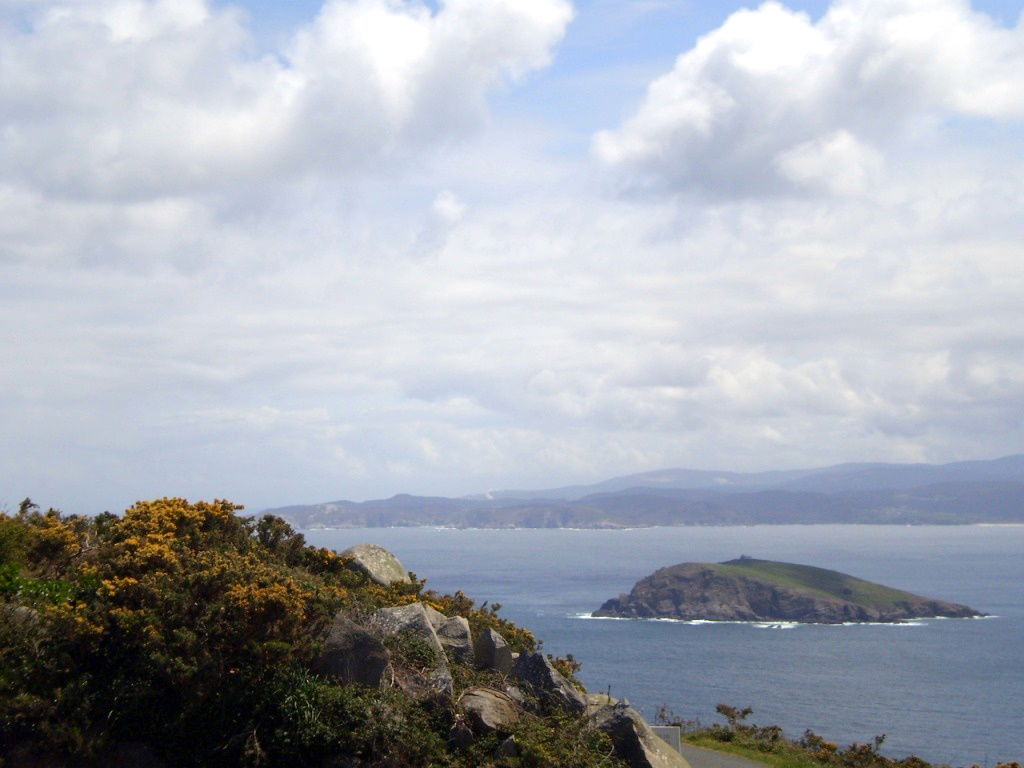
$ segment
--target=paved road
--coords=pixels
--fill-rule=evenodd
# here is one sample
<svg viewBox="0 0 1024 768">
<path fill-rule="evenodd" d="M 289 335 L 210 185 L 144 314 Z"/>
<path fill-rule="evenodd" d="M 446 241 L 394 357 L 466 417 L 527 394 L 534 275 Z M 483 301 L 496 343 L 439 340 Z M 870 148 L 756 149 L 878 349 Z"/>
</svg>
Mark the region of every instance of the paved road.
<svg viewBox="0 0 1024 768">
<path fill-rule="evenodd" d="M 740 757 L 683 743 L 681 747 L 682 754 L 693 768 L 765 768 L 765 764 L 756 762 Z"/>
</svg>

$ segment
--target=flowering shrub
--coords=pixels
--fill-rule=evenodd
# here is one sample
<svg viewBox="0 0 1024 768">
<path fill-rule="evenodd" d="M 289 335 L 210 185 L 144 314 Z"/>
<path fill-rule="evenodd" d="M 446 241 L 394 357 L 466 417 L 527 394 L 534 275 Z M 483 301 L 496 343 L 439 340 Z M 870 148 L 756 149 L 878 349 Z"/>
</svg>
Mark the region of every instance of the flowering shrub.
<svg viewBox="0 0 1024 768">
<path fill-rule="evenodd" d="M 380 690 L 338 684 L 310 672 L 330 622 L 339 610 L 358 621 L 380 608 L 424 600 L 445 613 L 466 616 L 475 630 L 496 627 L 518 651 L 537 647 L 532 635 L 465 596 L 425 592 L 422 579 L 384 588 L 352 569 L 333 551 L 311 547 L 285 521 L 269 516 L 256 520 L 239 515 L 240 507 L 227 501 L 197 502 L 166 498 L 135 504 L 122 515 L 68 516 L 51 509 L 44 513 L 26 499 L 16 515 L 0 515 L 0 768 L 19 764 L 19 756 L 52 753 L 53 762 L 103 765 L 119 744 L 141 742 L 156 750 L 168 766 L 318 766 L 327 761 L 354 761 L 363 766 L 472 766 L 491 761 L 494 745 L 485 739 L 460 751 L 448 747 L 448 734 L 456 718 L 453 700 L 417 699 L 393 688 Z M 507 757 L 496 765 L 546 765 L 545 755 L 555 755 L 565 765 L 616 765 L 602 738 L 535 717 L 522 722 L 523 758 Z M 433 652 L 414 637 L 397 636 L 392 643 L 392 662 L 426 669 L 433 661 Z M 462 687 L 493 681 L 473 667 L 453 665 L 453 675 Z"/>
</svg>

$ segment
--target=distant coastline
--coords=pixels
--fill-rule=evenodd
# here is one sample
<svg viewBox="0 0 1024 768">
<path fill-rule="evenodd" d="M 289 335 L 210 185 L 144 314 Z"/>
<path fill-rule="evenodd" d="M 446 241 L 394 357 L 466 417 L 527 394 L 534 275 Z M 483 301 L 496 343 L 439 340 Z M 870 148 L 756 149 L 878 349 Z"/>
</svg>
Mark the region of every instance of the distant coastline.
<svg viewBox="0 0 1024 768">
<path fill-rule="evenodd" d="M 619 477 L 589 485 L 526 491 L 492 491 L 467 497 L 436 497 L 399 494 L 389 498 L 359 502 L 343 500 L 265 510 L 303 529 L 388 528 L 415 527 L 465 529 L 619 529 L 690 526 L 860 524 L 873 525 L 1024 525 L 1024 454 L 988 461 L 963 462 L 945 465 L 851 464 L 803 470 L 751 473 L 670 470 Z"/>
<path fill-rule="evenodd" d="M 398 530 L 416 528 L 422 530 L 603 530 L 610 532 L 623 532 L 631 530 L 654 528 L 718 528 L 741 527 L 745 528 L 776 527 L 783 525 L 800 525 L 806 527 L 821 525 L 849 525 L 853 526 L 882 525 L 897 527 L 941 527 L 1024 528 L 1024 522 L 875 522 L 742 522 L 702 523 L 681 523 L 674 525 L 626 525 L 619 527 L 600 526 L 538 525 L 432 525 L 428 524 L 406 525 L 315 525 L 308 527 L 299 526 L 298 530 L 363 530 L 371 528 L 386 530 Z"/>
</svg>

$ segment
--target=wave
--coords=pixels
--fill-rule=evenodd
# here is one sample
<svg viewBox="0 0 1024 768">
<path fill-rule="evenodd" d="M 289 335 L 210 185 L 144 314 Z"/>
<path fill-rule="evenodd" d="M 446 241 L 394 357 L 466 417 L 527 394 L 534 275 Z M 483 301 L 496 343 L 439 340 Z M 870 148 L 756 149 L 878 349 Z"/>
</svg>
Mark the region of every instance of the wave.
<svg viewBox="0 0 1024 768">
<path fill-rule="evenodd" d="M 773 622 L 726 620 L 703 620 L 699 619 L 689 620 L 676 619 L 663 617 L 619 617 L 593 616 L 590 612 L 568 613 L 565 618 L 585 620 L 604 621 L 628 621 L 654 623 L 667 623 L 691 626 L 720 625 L 747 625 L 759 628 L 793 628 L 801 625 L 797 622 Z"/>
<path fill-rule="evenodd" d="M 645 618 L 637 617 L 618 617 L 594 616 L 589 612 L 566 613 L 566 618 L 572 619 L 602 621 L 625 621 L 670 623 L 689 626 L 726 625 L 744 625 L 759 629 L 774 629 L 781 630 L 812 626 L 823 627 L 915 627 L 926 626 L 934 618 L 922 618 L 897 622 L 848 622 L 833 624 L 787 621 L 708 620 L 695 619 L 688 620 L 658 617 Z M 981 618 L 995 618 L 989 615 Z"/>
</svg>

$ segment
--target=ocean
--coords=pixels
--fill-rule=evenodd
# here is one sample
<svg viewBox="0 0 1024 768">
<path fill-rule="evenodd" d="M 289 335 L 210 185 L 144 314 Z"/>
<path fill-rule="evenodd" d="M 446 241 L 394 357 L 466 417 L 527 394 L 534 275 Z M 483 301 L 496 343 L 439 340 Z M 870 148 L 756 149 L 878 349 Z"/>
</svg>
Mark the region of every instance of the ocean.
<svg viewBox="0 0 1024 768">
<path fill-rule="evenodd" d="M 556 529 L 470 530 L 416 528 L 320 530 L 304 531 L 309 543 L 341 550 L 356 543 L 373 542 L 390 549 L 430 587 L 446 593 L 461 589 L 479 602 L 501 603 L 501 614 L 533 630 L 548 653 L 574 655 L 583 665 L 580 676 L 589 689 L 623 697 L 651 719 L 663 704 L 683 719 L 714 723 L 717 703 L 754 708 L 750 720 L 760 725 L 779 724 L 791 738 L 809 729 L 842 745 L 887 735 L 881 751 L 895 758 L 915 754 L 929 761 L 961 766 L 1024 759 L 1024 526 L 881 526 L 815 525 L 574 530 Z M 687 561 L 719 562 L 742 555 L 820 566 L 931 597 L 962 603 L 992 615 L 983 619 L 927 619 L 900 625 L 804 625 L 591 619 L 589 613 L 659 567 Z"/>
</svg>

